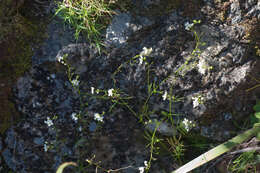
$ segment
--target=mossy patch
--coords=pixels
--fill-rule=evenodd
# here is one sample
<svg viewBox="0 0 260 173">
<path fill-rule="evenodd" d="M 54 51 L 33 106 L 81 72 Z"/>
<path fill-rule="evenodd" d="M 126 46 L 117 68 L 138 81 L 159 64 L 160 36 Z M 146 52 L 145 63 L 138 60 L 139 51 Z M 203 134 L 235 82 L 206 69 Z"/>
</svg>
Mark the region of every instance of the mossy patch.
<svg viewBox="0 0 260 173">
<path fill-rule="evenodd" d="M 19 116 L 18 113 L 15 108 L 15 105 L 9 100 L 11 92 L 11 89 L 9 85 L 4 85 L 6 86 L 1 86 L 0 95 L 0 102 L 1 100 L 0 109 L 0 121 L 1 119 L 0 132 L 1 134 L 4 133 L 7 128 L 17 120 L 15 119 Z M 3 84 L 2 81 L 0 83 Z M 8 80 L 7 78 L 6 80 Z"/>
<path fill-rule="evenodd" d="M 1 94 L 0 101 L 1 103 L 0 108 L 1 112 L 0 119 L 1 124 L 0 129 L 0 133 L 4 133 L 4 132 L 19 116 L 15 109 L 15 105 L 11 102 L 12 98 L 12 92 L 11 88 L 15 83 L 18 78 L 22 76 L 25 72 L 29 70 L 31 66 L 31 58 L 33 54 L 33 47 L 41 42 L 44 37 L 45 24 L 38 19 L 38 21 L 22 16 L 19 11 L 22 7 L 24 5 L 23 1 L 3 0 L 0 5 L 0 67 L 0 83 L 1 87 L 0 96 Z"/>
</svg>

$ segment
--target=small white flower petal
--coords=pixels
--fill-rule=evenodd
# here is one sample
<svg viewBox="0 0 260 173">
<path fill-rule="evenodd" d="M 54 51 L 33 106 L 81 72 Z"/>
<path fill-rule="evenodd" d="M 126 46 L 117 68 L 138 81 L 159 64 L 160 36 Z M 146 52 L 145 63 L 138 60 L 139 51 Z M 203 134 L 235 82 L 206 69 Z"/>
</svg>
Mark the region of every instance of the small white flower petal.
<svg viewBox="0 0 260 173">
<path fill-rule="evenodd" d="M 191 130 L 191 128 L 195 126 L 195 123 L 193 121 L 189 120 L 186 118 L 184 118 L 184 121 L 183 119 L 182 123 L 187 132 Z"/>
<path fill-rule="evenodd" d="M 76 113 L 72 113 L 71 115 L 72 119 L 76 122 L 78 121 L 78 117 L 76 116 L 77 114 Z"/>
<path fill-rule="evenodd" d="M 94 116 L 94 120 L 98 121 L 103 122 L 103 115 L 102 117 L 99 113 L 95 113 Z"/>
<path fill-rule="evenodd" d="M 79 85 L 80 81 L 76 79 L 75 79 L 71 81 L 72 85 L 77 86 Z"/>
<path fill-rule="evenodd" d="M 143 47 L 143 50 L 140 54 L 141 58 L 143 55 L 143 57 L 148 56 L 151 54 L 153 49 L 151 48 L 147 49 L 149 48 Z"/>
<path fill-rule="evenodd" d="M 108 96 L 112 97 L 113 95 L 113 93 L 114 89 L 112 88 L 108 90 Z"/>
<path fill-rule="evenodd" d="M 144 57 L 142 56 L 140 56 L 139 61 L 139 65 L 141 65 L 143 63 L 144 59 Z"/>
<path fill-rule="evenodd" d="M 167 91 L 165 91 L 162 97 L 164 101 L 167 99 Z"/>
<path fill-rule="evenodd" d="M 198 67 L 198 71 L 202 74 L 204 75 L 206 72 L 208 66 L 207 62 L 203 59 L 200 59 L 200 60 L 197 66 Z"/>
<path fill-rule="evenodd" d="M 139 172 L 140 173 L 144 173 L 145 169 L 145 167 L 140 167 L 138 168 Z"/>
<path fill-rule="evenodd" d="M 91 94 L 94 94 L 95 88 L 93 87 L 91 87 Z"/>
<path fill-rule="evenodd" d="M 189 30 L 188 31 L 194 26 L 194 23 L 185 22 L 187 23 L 183 24 L 185 25 L 185 30 Z"/>
<path fill-rule="evenodd" d="M 147 169 L 148 165 L 148 162 L 146 161 L 144 161 L 144 165 Z"/>
<path fill-rule="evenodd" d="M 193 108 L 194 108 L 198 107 L 200 103 L 199 102 L 199 98 L 197 97 L 192 97 L 193 103 Z"/>
<path fill-rule="evenodd" d="M 58 63 L 59 62 L 63 62 L 63 58 L 64 57 L 60 56 L 58 57 L 57 58 Z"/>
<path fill-rule="evenodd" d="M 49 127 L 53 125 L 53 123 L 51 119 L 49 118 L 51 117 L 47 117 L 47 120 L 44 121 L 45 125 L 46 123 L 48 127 L 49 125 Z"/>
</svg>

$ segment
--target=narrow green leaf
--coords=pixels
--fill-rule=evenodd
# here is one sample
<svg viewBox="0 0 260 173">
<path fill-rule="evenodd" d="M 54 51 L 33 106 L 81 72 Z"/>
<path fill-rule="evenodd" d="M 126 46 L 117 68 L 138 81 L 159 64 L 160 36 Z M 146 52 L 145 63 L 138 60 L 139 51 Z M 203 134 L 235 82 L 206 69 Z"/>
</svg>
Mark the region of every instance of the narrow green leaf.
<svg viewBox="0 0 260 173">
<path fill-rule="evenodd" d="M 258 102 L 253 108 L 255 112 L 260 112 L 260 102 Z"/>
<path fill-rule="evenodd" d="M 256 136 L 257 140 L 260 140 L 260 132 L 258 132 Z"/>
<path fill-rule="evenodd" d="M 255 115 L 255 116 L 259 121 L 260 119 L 260 112 L 256 112 Z"/>
<path fill-rule="evenodd" d="M 256 115 L 251 114 L 250 117 L 250 122 L 252 125 L 258 122 L 258 119 L 254 116 Z"/>
</svg>

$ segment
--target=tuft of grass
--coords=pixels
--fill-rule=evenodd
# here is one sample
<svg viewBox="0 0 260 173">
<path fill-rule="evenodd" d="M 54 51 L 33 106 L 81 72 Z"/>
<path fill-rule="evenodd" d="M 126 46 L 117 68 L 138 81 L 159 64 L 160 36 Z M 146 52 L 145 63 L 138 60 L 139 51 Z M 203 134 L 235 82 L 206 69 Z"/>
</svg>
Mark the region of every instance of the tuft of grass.
<svg viewBox="0 0 260 173">
<path fill-rule="evenodd" d="M 249 172 L 257 172 L 257 168 L 256 167 L 258 163 L 259 165 L 260 159 L 260 155 L 258 154 L 254 151 L 249 151 L 251 152 L 245 152 L 241 154 L 234 160 L 232 162 L 229 166 L 228 169 L 232 172 L 236 173 Z"/>
<path fill-rule="evenodd" d="M 169 145 L 170 145 L 169 150 L 173 158 L 180 164 L 182 164 L 183 163 L 184 153 L 186 149 L 185 150 L 185 145 L 184 145 L 182 140 L 181 139 L 181 135 L 178 137 L 174 136 L 169 138 L 167 138 L 167 141 Z"/>
<path fill-rule="evenodd" d="M 103 29 L 105 29 L 110 20 L 110 16 L 116 13 L 112 11 L 110 7 L 114 2 L 110 1 L 100 0 L 64 0 L 61 2 L 57 2 L 58 7 L 57 7 L 55 15 L 57 15 L 62 18 L 65 22 L 69 23 L 75 30 L 75 37 L 77 40 L 80 34 L 81 33 L 87 37 L 87 39 L 96 44 L 99 50 L 100 50 L 100 46 L 102 45 L 101 40 L 101 33 Z"/>
</svg>

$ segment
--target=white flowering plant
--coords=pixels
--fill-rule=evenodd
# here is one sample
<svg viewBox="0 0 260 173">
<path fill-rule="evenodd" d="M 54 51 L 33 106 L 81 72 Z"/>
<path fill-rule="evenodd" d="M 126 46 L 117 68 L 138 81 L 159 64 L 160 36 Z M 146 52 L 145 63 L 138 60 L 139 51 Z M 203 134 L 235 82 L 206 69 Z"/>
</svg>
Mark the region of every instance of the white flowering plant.
<svg viewBox="0 0 260 173">
<path fill-rule="evenodd" d="M 196 126 L 195 122 L 191 121 L 193 120 L 189 120 L 186 118 L 185 117 L 181 123 L 181 125 L 186 132 L 189 132 L 192 128 Z"/>
<path fill-rule="evenodd" d="M 153 50 L 152 48 L 143 47 L 142 51 L 139 54 L 123 63 L 115 70 L 111 77 L 114 83 L 104 88 L 98 88 L 95 86 L 89 86 L 87 93 L 80 93 L 80 87 L 83 83 L 78 75 L 73 74 L 74 70 L 66 61 L 66 58 L 58 58 L 58 61 L 67 67 L 67 72 L 69 81 L 80 97 L 84 94 L 90 98 L 101 99 L 109 102 L 106 112 L 99 113 L 101 112 L 90 113 L 92 121 L 99 126 L 100 126 L 105 122 L 104 115 L 108 116 L 117 106 L 127 108 L 143 125 L 152 119 L 152 116 L 156 117 L 156 122 L 158 119 L 158 124 L 165 123 L 178 131 L 180 136 L 187 134 L 195 125 L 193 121 L 186 119 L 180 122 L 178 118 L 175 118 L 180 115 L 174 112 L 174 103 L 183 101 L 183 98 L 178 97 L 177 94 L 173 94 L 173 88 L 163 84 L 168 78 L 168 77 L 162 80 L 157 78 L 158 77 L 153 78 L 154 73 L 151 73 L 153 65 L 152 59 L 147 59 L 151 54 Z M 132 106 L 129 100 L 140 99 L 126 94 L 119 88 L 117 86 L 116 75 L 128 65 L 132 66 L 136 69 L 143 70 L 147 77 L 147 87 L 145 92 L 146 96 L 139 100 L 137 105 Z M 145 162 L 143 166 L 135 168 L 141 173 L 148 172 L 155 157 L 155 155 L 159 153 L 159 148 L 163 145 L 162 142 L 165 142 L 165 138 L 158 137 L 157 133 L 159 126 L 158 126 L 150 133 L 144 133 L 149 142 L 147 146 L 150 150 L 150 158 Z M 185 27 L 194 32 L 196 43 L 196 45 L 190 59 L 194 57 L 199 57 L 201 53 L 199 49 L 200 44 L 200 38 L 193 28 L 196 23 L 191 24 L 187 23 Z M 169 108 L 157 110 L 151 110 L 151 98 L 157 98 L 165 105 L 169 106 Z M 180 144 L 172 143 L 181 149 L 174 150 L 176 156 L 181 157 L 183 153 L 181 142 L 178 143 Z M 75 123 L 80 122 L 80 116 L 75 113 L 71 113 L 71 118 Z M 193 102 L 193 107 L 197 107 L 202 99 L 198 97 L 194 97 Z M 80 132 L 86 129 L 83 124 L 78 123 L 78 130 Z M 168 151 L 172 151 L 171 146 Z M 184 66 L 179 69 L 188 67 Z M 185 62 L 186 65 L 190 62 Z M 182 133 L 183 130 L 186 133 Z"/>
<path fill-rule="evenodd" d="M 143 173 L 147 170 L 149 170 L 149 163 L 146 161 L 144 161 L 144 166 L 138 167 L 139 173 Z"/>
<path fill-rule="evenodd" d="M 199 105 L 204 103 L 204 99 L 202 95 L 199 95 L 192 97 L 193 103 L 193 108 L 195 108 L 199 106 Z"/>
<path fill-rule="evenodd" d="M 116 83 L 115 77 L 121 70 L 121 69 L 129 64 L 131 65 L 138 64 L 139 66 L 144 65 L 144 66 L 146 65 L 150 65 L 147 62 L 147 57 L 150 56 L 153 50 L 152 48 L 143 47 L 143 49 L 140 53 L 135 56 L 131 58 L 127 61 L 119 66 L 112 75 L 112 79 L 114 80 L 114 83 Z"/>
<path fill-rule="evenodd" d="M 103 114 L 95 113 L 94 116 L 94 120 L 95 120 L 102 123 L 104 122 L 104 116 L 105 112 L 101 113 Z"/>
<path fill-rule="evenodd" d="M 46 118 L 48 119 L 43 122 L 49 127 L 53 126 L 54 124 L 51 118 L 49 117 Z"/>
<path fill-rule="evenodd" d="M 76 113 L 72 113 L 71 116 L 72 120 L 77 123 L 79 118 L 78 119 L 78 115 Z"/>
</svg>

